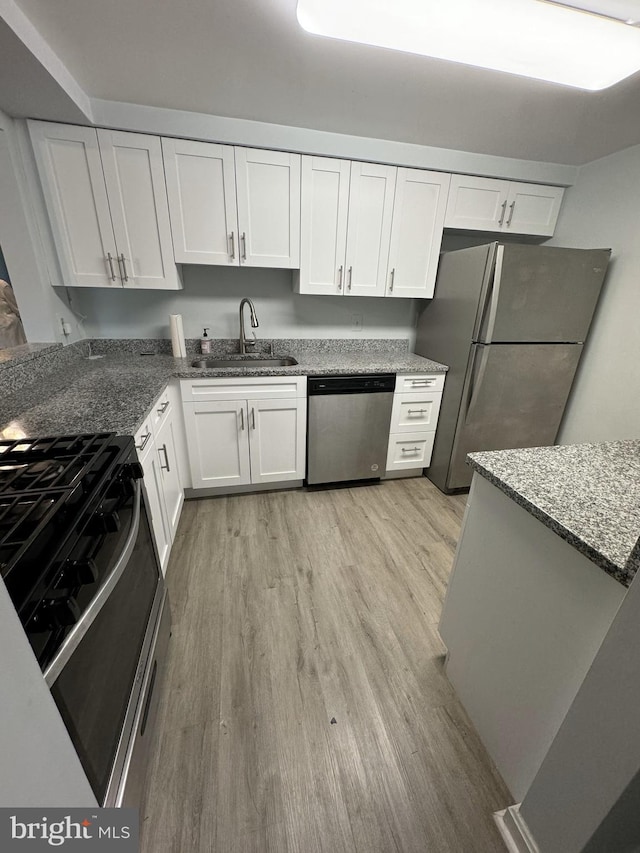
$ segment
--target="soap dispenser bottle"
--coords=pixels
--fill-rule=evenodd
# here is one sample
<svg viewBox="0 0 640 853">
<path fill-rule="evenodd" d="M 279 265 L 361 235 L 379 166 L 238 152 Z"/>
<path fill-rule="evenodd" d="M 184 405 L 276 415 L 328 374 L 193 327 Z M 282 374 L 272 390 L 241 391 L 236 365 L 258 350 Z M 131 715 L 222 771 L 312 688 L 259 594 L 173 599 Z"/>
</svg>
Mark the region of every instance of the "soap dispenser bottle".
<svg viewBox="0 0 640 853">
<path fill-rule="evenodd" d="M 211 339 L 208 337 L 207 332 L 209 327 L 205 327 L 203 331 L 203 335 L 200 341 L 201 351 L 202 354 L 209 354 L 211 351 Z"/>
</svg>

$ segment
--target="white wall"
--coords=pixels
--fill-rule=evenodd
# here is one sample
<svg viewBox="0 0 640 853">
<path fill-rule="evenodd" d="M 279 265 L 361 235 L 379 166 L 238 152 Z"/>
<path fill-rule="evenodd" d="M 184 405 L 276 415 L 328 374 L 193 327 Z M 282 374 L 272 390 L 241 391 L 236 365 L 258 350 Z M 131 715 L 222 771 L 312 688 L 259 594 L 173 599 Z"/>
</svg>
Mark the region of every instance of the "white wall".
<svg viewBox="0 0 640 853">
<path fill-rule="evenodd" d="M 88 336 L 102 338 L 169 337 L 168 314 L 177 312 L 183 315 L 185 335 L 190 338 L 200 337 L 204 325 L 208 327 L 212 338 L 238 338 L 238 310 L 240 300 L 246 296 L 254 301 L 260 325 L 256 333 L 259 338 L 354 338 L 401 338 L 413 341 L 415 321 L 414 300 L 385 298 L 308 296 L 293 293 L 291 270 L 214 267 L 185 265 L 183 269 L 184 287 L 182 291 L 151 291 L 116 289 L 74 289 L 72 295 L 74 307 L 87 317 L 83 324 Z M 355 313 L 362 316 L 363 331 L 352 331 L 352 317 Z"/>
<path fill-rule="evenodd" d="M 567 191 L 560 219 L 552 244 L 579 247 L 611 247 L 613 251 L 610 269 L 560 433 L 560 443 L 569 443 L 636 438 L 640 436 L 640 335 L 638 324 L 640 313 L 640 145 L 582 167 L 576 185 Z"/>
</svg>

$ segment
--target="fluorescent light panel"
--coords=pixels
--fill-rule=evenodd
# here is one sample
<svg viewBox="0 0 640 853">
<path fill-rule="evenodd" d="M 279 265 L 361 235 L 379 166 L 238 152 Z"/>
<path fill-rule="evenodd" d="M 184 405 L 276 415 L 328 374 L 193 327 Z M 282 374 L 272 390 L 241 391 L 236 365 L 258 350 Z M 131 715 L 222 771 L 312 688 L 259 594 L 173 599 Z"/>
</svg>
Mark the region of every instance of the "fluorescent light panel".
<svg viewBox="0 0 640 853">
<path fill-rule="evenodd" d="M 387 0 L 298 0 L 297 14 L 300 25 L 313 34 L 418 54 L 594 91 L 607 88 L 640 70 L 640 29 L 612 19 L 539 0 Z"/>
</svg>

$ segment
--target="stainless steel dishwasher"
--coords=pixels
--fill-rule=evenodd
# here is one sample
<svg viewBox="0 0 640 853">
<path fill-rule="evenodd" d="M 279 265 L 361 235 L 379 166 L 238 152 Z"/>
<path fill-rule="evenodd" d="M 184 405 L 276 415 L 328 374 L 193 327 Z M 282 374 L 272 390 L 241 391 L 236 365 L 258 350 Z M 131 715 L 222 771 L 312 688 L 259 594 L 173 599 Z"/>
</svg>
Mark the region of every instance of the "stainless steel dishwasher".
<svg viewBox="0 0 640 853">
<path fill-rule="evenodd" d="M 308 410 L 307 483 L 311 485 L 358 480 L 377 479 L 385 472 L 395 380 L 395 374 L 331 376 L 308 377 Z"/>
</svg>

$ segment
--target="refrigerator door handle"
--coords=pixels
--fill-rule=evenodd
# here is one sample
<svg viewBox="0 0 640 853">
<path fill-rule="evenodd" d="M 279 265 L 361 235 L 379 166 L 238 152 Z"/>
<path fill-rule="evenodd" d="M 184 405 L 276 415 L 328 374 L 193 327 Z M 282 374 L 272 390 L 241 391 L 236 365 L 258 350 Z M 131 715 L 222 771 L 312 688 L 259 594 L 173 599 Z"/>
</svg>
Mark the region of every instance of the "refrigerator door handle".
<svg viewBox="0 0 640 853">
<path fill-rule="evenodd" d="M 490 355 L 490 347 L 486 346 L 479 346 L 474 353 L 473 363 L 471 367 L 470 381 L 464 420 L 465 424 L 473 412 L 479 399 L 488 362 Z"/>
<path fill-rule="evenodd" d="M 489 314 L 485 335 L 483 341 L 491 344 L 496 320 L 500 293 L 500 289 L 504 251 L 504 245 L 498 245 L 496 253 L 494 276 L 493 277 L 493 285 L 490 297 Z"/>
</svg>

